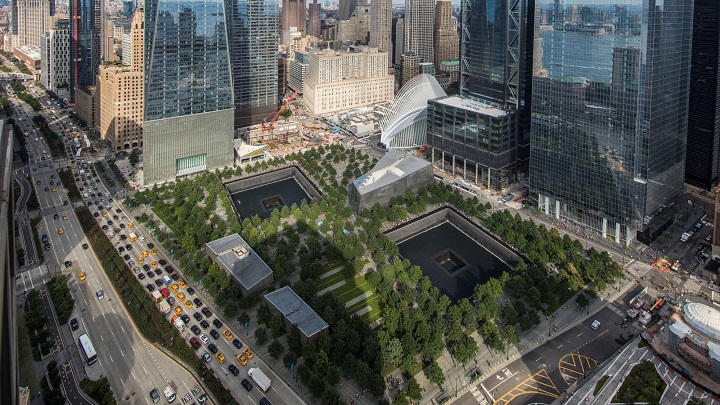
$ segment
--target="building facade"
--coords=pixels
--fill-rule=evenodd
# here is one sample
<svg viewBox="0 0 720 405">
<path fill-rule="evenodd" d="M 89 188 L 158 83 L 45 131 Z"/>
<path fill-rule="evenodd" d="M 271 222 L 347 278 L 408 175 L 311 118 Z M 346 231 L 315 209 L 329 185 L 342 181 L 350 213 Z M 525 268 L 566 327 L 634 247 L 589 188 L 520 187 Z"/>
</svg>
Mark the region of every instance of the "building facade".
<svg viewBox="0 0 720 405">
<path fill-rule="evenodd" d="M 355 10 L 358 4 L 358 0 L 339 0 L 338 11 L 338 21 L 346 20 L 350 19 L 351 16 Z"/>
<path fill-rule="evenodd" d="M 459 38 L 456 26 L 452 16 L 452 6 L 450 0 L 438 0 L 435 6 L 434 45 L 435 52 L 434 61 L 435 65 L 439 66 L 442 62 L 458 60 L 460 51 Z"/>
<path fill-rule="evenodd" d="M 71 76 L 70 91 L 71 100 L 75 100 L 75 88 L 91 86 L 95 84 L 98 69 L 101 59 L 101 31 L 103 16 L 100 0 L 69 0 L 70 32 L 71 32 L 70 51 Z"/>
<path fill-rule="evenodd" d="M 304 35 L 306 31 L 306 4 L 305 0 L 282 0 L 281 21 L 281 30 L 290 30 L 294 27 Z"/>
<path fill-rule="evenodd" d="M 601 6 L 579 6 L 566 1 L 557 1 L 553 6 L 537 7 L 535 20 L 542 64 L 534 69 L 532 88 L 532 135 L 530 153 L 530 191 L 538 197 L 539 208 L 547 214 L 562 218 L 620 243 L 628 243 L 653 226 L 653 220 L 665 204 L 683 192 L 685 165 L 693 10 L 692 3 L 683 0 L 657 1 L 636 0 L 619 2 L 607 0 Z M 612 13 L 599 12 L 612 8 Z"/>
<path fill-rule="evenodd" d="M 226 166 L 233 164 L 233 93 L 225 9 L 222 0 L 208 0 L 197 3 L 185 3 L 175 0 L 152 0 L 145 3 L 145 116 L 143 130 L 144 158 L 144 181 L 146 185 L 174 179 L 179 176 Z"/>
<path fill-rule="evenodd" d="M 40 46 L 40 41 L 44 34 L 52 28 L 53 20 L 55 13 L 55 0 L 14 0 L 13 19 L 17 19 L 17 34 L 12 37 L 12 47 L 30 46 L 37 48 Z"/>
<path fill-rule="evenodd" d="M 401 66 L 402 62 L 402 56 L 404 52 L 404 18 L 398 18 L 394 25 L 393 48 L 393 65 L 397 66 Z"/>
<path fill-rule="evenodd" d="M 304 79 L 304 101 L 314 114 L 322 114 L 350 109 L 354 108 L 392 100 L 394 92 L 394 76 L 388 73 L 387 64 L 388 54 L 366 46 L 353 47 L 347 52 L 328 49 L 310 53 L 307 73 Z"/>
<path fill-rule="evenodd" d="M 392 40 L 391 36 L 392 32 L 392 0 L 374 0 L 371 4 L 371 13 L 370 45 L 379 49 L 379 51 L 388 53 L 392 57 Z M 390 56 L 388 59 L 388 67 L 393 64 Z"/>
<path fill-rule="evenodd" d="M 428 62 L 432 62 L 435 56 L 434 47 L 434 12 L 435 0 L 405 0 L 405 7 L 404 32 L 405 39 L 404 52 L 413 52 L 423 61 Z"/>
<path fill-rule="evenodd" d="M 294 91 L 296 91 L 300 94 L 304 94 L 304 79 L 308 69 L 309 63 L 309 53 L 306 51 L 295 51 L 295 59 L 290 61 L 289 65 L 288 86 Z"/>
<path fill-rule="evenodd" d="M 132 65 L 128 66 L 116 63 L 106 63 L 99 67 L 100 119 L 99 125 L 101 138 L 109 141 L 115 150 L 119 150 L 142 147 L 144 111 L 144 11 L 140 8 L 133 18 L 131 33 L 132 40 L 130 45 Z"/>
<path fill-rule="evenodd" d="M 313 3 L 309 4 L 307 27 L 307 35 L 312 36 L 317 38 L 321 37 L 322 31 L 322 21 L 321 19 L 322 7 L 320 3 L 317 3 L 317 0 L 313 0 Z"/>
<path fill-rule="evenodd" d="M 277 45 L 279 34 L 279 15 L 278 2 L 267 0 L 229 0 L 226 4 L 228 36 L 230 40 L 230 53 L 235 101 L 235 126 L 244 126 L 262 123 L 265 118 L 271 117 L 277 111 L 279 99 L 277 91 L 278 85 Z"/>
<path fill-rule="evenodd" d="M 720 61 L 718 44 L 720 40 L 720 2 L 712 0 L 694 0 L 691 71 L 690 76 L 690 93 L 688 113 L 688 126 L 685 174 L 685 182 L 707 190 L 718 184 L 720 177 L 720 82 L 718 78 Z"/>
<path fill-rule="evenodd" d="M 70 81 L 70 24 L 68 19 L 57 20 L 54 28 L 46 33 L 41 39 L 41 81 L 47 89 L 58 94 L 61 89 L 68 89 Z"/>
</svg>

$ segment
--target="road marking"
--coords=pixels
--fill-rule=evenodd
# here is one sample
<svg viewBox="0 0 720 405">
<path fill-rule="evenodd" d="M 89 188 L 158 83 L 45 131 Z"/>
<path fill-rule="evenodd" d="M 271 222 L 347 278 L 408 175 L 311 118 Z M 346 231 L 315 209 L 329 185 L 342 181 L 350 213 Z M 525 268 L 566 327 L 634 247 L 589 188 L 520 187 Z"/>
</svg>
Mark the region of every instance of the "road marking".
<svg viewBox="0 0 720 405">
<path fill-rule="evenodd" d="M 257 403 L 251 398 L 248 394 L 248 398 L 254 403 Z"/>
<path fill-rule="evenodd" d="M 109 353 L 108 356 L 110 358 L 111 362 L 115 362 L 114 361 L 111 355 Z"/>
<path fill-rule="evenodd" d="M 502 381 L 500 382 L 495 386 L 490 389 L 490 391 L 491 391 L 495 390 L 498 386 L 502 385 L 504 382 L 508 381 L 508 379 L 518 374 L 520 372 L 518 371 L 514 373 L 512 373 L 509 375 L 506 374 L 507 378 L 504 378 L 496 375 L 496 377 Z"/>
<path fill-rule="evenodd" d="M 583 333 L 581 331 L 581 333 L 576 336 L 576 337 L 580 337 Z"/>
<path fill-rule="evenodd" d="M 562 343 L 561 345 L 557 347 L 559 349 L 563 346 Z"/>
<path fill-rule="evenodd" d="M 543 358 L 541 357 L 539 358 L 535 361 L 539 361 L 538 362 Z"/>
</svg>

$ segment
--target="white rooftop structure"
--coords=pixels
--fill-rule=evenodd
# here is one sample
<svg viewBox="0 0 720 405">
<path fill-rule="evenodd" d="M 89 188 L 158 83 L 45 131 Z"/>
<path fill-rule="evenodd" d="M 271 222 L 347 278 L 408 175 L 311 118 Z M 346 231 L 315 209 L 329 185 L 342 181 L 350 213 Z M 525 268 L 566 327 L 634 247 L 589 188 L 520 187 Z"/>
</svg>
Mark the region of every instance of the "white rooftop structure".
<svg viewBox="0 0 720 405">
<path fill-rule="evenodd" d="M 670 331 L 674 334 L 680 337 L 683 337 L 687 335 L 692 333 L 692 329 L 686 324 L 682 321 L 678 319 L 674 323 L 669 326 Z"/>
<path fill-rule="evenodd" d="M 470 99 L 464 98 L 457 96 L 453 96 L 444 98 L 437 101 L 438 103 L 447 105 L 468 110 L 472 110 L 485 115 L 497 118 L 502 117 L 508 114 L 508 110 L 501 109 Z"/>
<path fill-rule="evenodd" d="M 720 311 L 705 304 L 691 302 L 684 305 L 684 318 L 692 327 L 708 337 L 717 341 L 720 341 Z"/>
<path fill-rule="evenodd" d="M 424 160 L 410 155 L 398 149 L 390 149 L 378 162 L 371 170 L 354 180 L 353 183 L 360 195 L 366 194 L 395 182 L 399 179 L 414 173 L 433 164 Z"/>
</svg>

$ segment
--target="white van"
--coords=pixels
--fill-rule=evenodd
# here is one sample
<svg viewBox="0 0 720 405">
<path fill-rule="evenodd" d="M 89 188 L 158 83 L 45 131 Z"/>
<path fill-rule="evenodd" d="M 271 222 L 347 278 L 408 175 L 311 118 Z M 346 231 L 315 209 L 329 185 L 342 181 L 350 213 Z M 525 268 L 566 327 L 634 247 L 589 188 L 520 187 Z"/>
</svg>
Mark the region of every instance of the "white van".
<svg viewBox="0 0 720 405">
<path fill-rule="evenodd" d="M 163 392 L 166 398 L 169 403 L 173 402 L 175 400 L 176 396 L 176 395 L 173 389 L 169 386 L 166 386 Z"/>
<path fill-rule="evenodd" d="M 594 320 L 591 326 L 591 327 L 593 330 L 597 330 L 599 328 L 600 324 L 601 323 L 597 320 Z"/>
</svg>

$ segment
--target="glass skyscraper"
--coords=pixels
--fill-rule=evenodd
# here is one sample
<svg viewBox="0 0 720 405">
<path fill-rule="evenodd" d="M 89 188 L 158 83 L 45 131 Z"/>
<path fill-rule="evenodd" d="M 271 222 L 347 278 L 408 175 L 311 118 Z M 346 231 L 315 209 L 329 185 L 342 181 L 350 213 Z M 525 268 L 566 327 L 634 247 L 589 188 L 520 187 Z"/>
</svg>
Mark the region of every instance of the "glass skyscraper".
<svg viewBox="0 0 720 405">
<path fill-rule="evenodd" d="M 266 118 L 271 118 L 278 108 L 278 56 L 279 18 L 279 0 L 226 0 L 227 23 L 230 42 L 230 55 L 232 63 L 232 73 L 235 92 L 235 126 L 244 126 L 261 123 Z"/>
<path fill-rule="evenodd" d="M 70 88 L 71 100 L 74 100 L 75 87 L 85 87 L 95 85 L 99 65 L 101 61 L 101 50 L 102 2 L 98 0 L 69 0 L 69 9 L 71 26 L 70 31 L 71 38 L 70 43 L 70 62 L 71 66 L 70 79 Z"/>
<path fill-rule="evenodd" d="M 144 135 L 144 184 L 151 184 L 172 179 L 178 176 L 225 166 L 233 163 L 233 90 L 230 69 L 228 38 L 223 0 L 180 1 L 176 0 L 150 0 L 145 3 L 145 112 Z"/>
<path fill-rule="evenodd" d="M 626 243 L 636 238 L 646 241 L 656 236 L 663 206 L 683 191 L 683 186 L 688 109 L 688 99 L 693 2 L 685 0 L 605 0 L 586 5 L 571 1 L 537 2 L 535 17 L 535 41 L 532 91 L 532 130 L 530 154 L 530 190 L 538 196 L 539 206 L 548 214 L 567 219 L 572 223 L 613 239 L 618 243 Z"/>
</svg>

